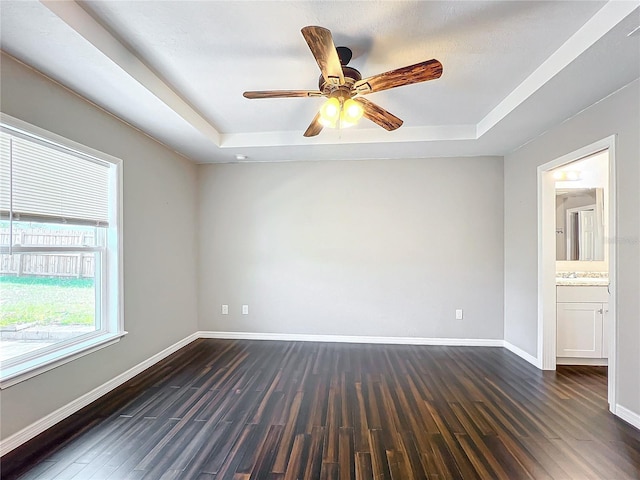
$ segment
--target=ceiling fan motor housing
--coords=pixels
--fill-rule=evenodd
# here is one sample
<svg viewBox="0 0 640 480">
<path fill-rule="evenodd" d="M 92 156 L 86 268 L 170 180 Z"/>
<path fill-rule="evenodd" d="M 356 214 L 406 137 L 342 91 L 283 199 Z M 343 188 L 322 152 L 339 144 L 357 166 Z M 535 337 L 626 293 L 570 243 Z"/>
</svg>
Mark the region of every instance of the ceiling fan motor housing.
<svg viewBox="0 0 640 480">
<path fill-rule="evenodd" d="M 328 96 L 334 91 L 339 89 L 343 89 L 346 87 L 347 90 L 351 91 L 354 84 L 358 81 L 362 79 L 360 72 L 354 68 L 343 65 L 342 67 L 344 76 L 345 84 L 341 86 L 337 86 L 325 81 L 324 77 L 320 75 L 319 82 L 319 90 L 324 94 Z"/>
</svg>

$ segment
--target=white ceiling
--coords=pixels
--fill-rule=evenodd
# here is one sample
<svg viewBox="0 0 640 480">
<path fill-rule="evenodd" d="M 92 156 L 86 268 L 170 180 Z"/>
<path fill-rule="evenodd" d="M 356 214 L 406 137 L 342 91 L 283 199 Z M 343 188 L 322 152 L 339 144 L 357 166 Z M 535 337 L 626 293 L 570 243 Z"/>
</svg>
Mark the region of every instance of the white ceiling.
<svg viewBox="0 0 640 480">
<path fill-rule="evenodd" d="M 289 1 L 102 1 L 74 2 L 0 1 L 2 49 L 197 162 L 230 162 L 240 152 L 253 161 L 377 158 L 504 154 L 640 76 L 640 35 L 627 36 L 640 22 L 640 10 L 636 1 L 407 1 Z M 331 29 L 335 44 L 349 46 L 355 53 L 350 65 L 368 76 L 433 58 L 441 60 L 445 71 L 440 79 L 372 94 L 367 97 L 404 120 L 404 126 L 390 133 L 364 119 L 356 128 L 340 131 L 325 129 L 318 137 L 306 138 L 302 135 L 323 99 L 309 98 L 247 100 L 241 96 L 244 90 L 316 89 L 320 72 L 299 30 L 306 25 L 320 25 Z"/>
</svg>

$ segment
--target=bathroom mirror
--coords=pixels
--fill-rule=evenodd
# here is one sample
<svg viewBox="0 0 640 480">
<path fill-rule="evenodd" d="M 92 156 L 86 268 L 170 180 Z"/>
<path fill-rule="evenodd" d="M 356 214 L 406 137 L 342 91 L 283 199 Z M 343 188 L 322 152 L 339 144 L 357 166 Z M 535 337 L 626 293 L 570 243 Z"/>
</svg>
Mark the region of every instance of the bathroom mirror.
<svg viewBox="0 0 640 480">
<path fill-rule="evenodd" d="M 589 189 L 579 188 L 573 189 L 556 189 L 556 261 L 604 261 L 604 190 L 600 188 L 593 188 Z"/>
</svg>

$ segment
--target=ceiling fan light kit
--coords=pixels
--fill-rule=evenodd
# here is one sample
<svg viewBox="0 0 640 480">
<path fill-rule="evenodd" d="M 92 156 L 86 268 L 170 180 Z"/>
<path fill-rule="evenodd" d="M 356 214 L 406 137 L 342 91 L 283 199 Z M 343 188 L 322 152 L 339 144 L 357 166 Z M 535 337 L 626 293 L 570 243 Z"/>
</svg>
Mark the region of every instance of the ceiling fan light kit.
<svg viewBox="0 0 640 480">
<path fill-rule="evenodd" d="M 361 104 L 350 98 L 345 99 L 341 96 L 332 96 L 322 105 L 319 111 L 320 115 L 319 120 L 323 127 L 338 128 L 347 128 L 356 125 L 364 113 L 364 109 Z"/>
<path fill-rule="evenodd" d="M 363 79 L 359 71 L 347 65 L 353 55 L 348 47 L 335 47 L 331 33 L 328 29 L 317 26 L 307 26 L 302 29 L 302 34 L 317 62 L 322 74 L 319 79 L 319 91 L 294 90 L 260 91 L 248 91 L 243 94 L 247 99 L 268 98 L 316 97 L 323 96 L 329 98 L 321 107 L 304 134 L 305 138 L 318 135 L 323 127 L 336 128 L 345 128 L 355 125 L 363 116 L 389 131 L 399 128 L 403 124 L 402 120 L 361 96 L 374 92 L 439 78 L 442 73 L 442 64 L 434 59 L 394 70 Z"/>
</svg>

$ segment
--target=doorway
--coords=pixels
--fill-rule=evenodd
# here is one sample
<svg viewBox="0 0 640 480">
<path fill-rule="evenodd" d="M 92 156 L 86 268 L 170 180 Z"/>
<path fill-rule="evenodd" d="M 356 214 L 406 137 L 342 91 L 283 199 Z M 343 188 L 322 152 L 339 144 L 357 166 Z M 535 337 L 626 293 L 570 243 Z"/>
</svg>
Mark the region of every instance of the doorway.
<svg viewBox="0 0 640 480">
<path fill-rule="evenodd" d="M 608 270 L 608 316 L 603 332 L 604 341 L 603 350 L 608 352 L 608 399 L 610 412 L 615 413 L 616 355 L 616 335 L 617 329 L 616 306 L 616 244 L 608 240 L 616 237 L 615 136 L 610 136 L 538 167 L 538 349 L 537 353 L 538 363 L 543 370 L 555 370 L 557 363 L 557 312 L 556 279 L 558 268 L 570 271 L 573 267 L 556 261 L 560 245 L 564 243 L 564 251 L 570 250 L 569 255 L 580 256 L 580 248 L 575 231 L 580 228 L 575 216 L 567 216 L 565 221 L 572 222 L 570 242 L 567 243 L 566 231 L 556 224 L 556 217 L 558 205 L 556 199 L 556 185 L 559 180 L 558 172 L 571 171 L 570 164 L 601 153 L 608 157 L 606 198 L 593 201 L 594 206 L 600 200 L 604 205 L 603 214 L 602 250 L 598 252 L 596 244 L 591 241 L 599 234 L 591 226 L 588 235 L 583 235 L 585 241 L 582 246 L 583 258 L 598 255 L 595 270 Z M 598 215 L 596 207 L 593 214 L 584 215 L 586 223 Z"/>
</svg>

